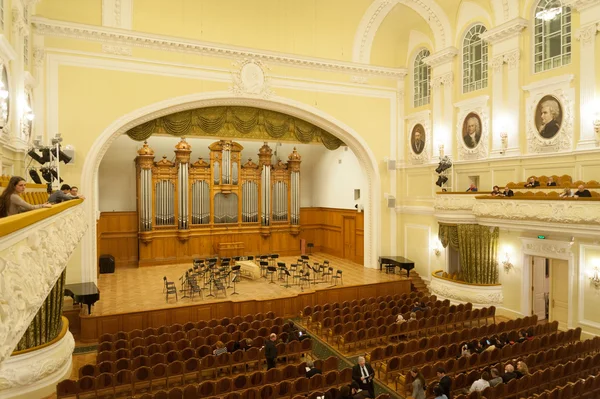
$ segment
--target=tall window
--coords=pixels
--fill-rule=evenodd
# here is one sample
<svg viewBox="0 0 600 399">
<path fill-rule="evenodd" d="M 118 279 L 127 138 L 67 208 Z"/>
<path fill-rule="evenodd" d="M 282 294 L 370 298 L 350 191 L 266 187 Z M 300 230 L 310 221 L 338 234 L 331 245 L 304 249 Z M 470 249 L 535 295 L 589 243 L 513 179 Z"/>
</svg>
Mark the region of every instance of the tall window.
<svg viewBox="0 0 600 399">
<path fill-rule="evenodd" d="M 467 33 L 463 42 L 463 92 L 465 93 L 481 89 L 487 87 L 488 75 L 488 52 L 487 43 L 479 36 L 486 31 L 485 27 L 479 24 L 472 27 Z"/>
<path fill-rule="evenodd" d="M 569 64 L 571 60 L 571 7 L 563 6 L 560 0 L 540 0 L 536 8 L 535 13 L 534 41 L 535 45 L 534 54 L 534 64 L 535 72 L 541 72 Z"/>
<path fill-rule="evenodd" d="M 425 48 L 418 53 L 414 63 L 414 107 L 426 105 L 430 103 L 430 66 L 424 63 L 423 59 L 429 56 L 430 52 Z"/>
</svg>

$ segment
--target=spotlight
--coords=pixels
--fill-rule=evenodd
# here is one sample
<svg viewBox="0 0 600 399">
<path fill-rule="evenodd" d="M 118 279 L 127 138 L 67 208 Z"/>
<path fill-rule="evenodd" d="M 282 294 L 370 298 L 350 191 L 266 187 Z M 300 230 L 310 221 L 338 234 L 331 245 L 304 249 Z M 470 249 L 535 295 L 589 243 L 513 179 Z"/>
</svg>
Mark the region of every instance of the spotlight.
<svg viewBox="0 0 600 399">
<path fill-rule="evenodd" d="M 37 184 L 42 184 L 42 182 L 38 173 L 36 169 L 35 168 L 31 168 L 29 171 L 29 175 L 33 181 Z"/>
<path fill-rule="evenodd" d="M 38 154 L 35 149 L 36 148 L 33 148 L 29 150 L 27 154 L 34 160 L 41 164 L 43 164 L 45 163 L 43 157 Z"/>
<path fill-rule="evenodd" d="M 57 178 L 59 178 L 57 173 L 55 169 L 50 169 L 50 172 L 54 179 L 57 180 L 59 179 Z M 61 179 L 60 177 L 60 183 L 64 182 L 63 181 L 62 177 Z"/>
<path fill-rule="evenodd" d="M 435 171 L 439 174 L 452 167 L 452 162 L 449 157 L 445 156 L 440 160 L 440 161 L 438 166 Z"/>
<path fill-rule="evenodd" d="M 46 163 L 50 161 L 50 152 L 49 148 L 46 147 L 41 149 L 42 157 L 42 162 L 40 163 Z"/>
<path fill-rule="evenodd" d="M 440 187 L 448 181 L 448 178 L 445 176 L 439 176 L 437 181 L 436 184 L 436 185 Z"/>
<path fill-rule="evenodd" d="M 52 175 L 50 172 L 49 168 L 46 168 L 44 167 L 40 169 L 40 171 L 44 180 L 49 183 L 52 183 Z"/>
<path fill-rule="evenodd" d="M 56 158 L 57 156 L 60 162 L 61 161 L 65 163 L 66 164 L 70 162 L 71 161 L 71 157 L 70 157 L 63 152 L 63 151 L 59 149 L 58 153 L 58 157 L 57 155 L 57 153 L 56 148 L 52 148 L 51 153 L 52 151 L 52 155 Z"/>
</svg>

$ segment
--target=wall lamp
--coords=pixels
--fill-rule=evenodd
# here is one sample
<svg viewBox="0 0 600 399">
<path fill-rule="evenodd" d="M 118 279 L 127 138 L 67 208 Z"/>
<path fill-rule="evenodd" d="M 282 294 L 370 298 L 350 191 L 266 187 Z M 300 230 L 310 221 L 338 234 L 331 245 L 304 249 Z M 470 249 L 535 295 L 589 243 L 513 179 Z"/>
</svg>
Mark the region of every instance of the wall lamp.
<svg viewBox="0 0 600 399">
<path fill-rule="evenodd" d="M 596 289 L 600 289 L 600 278 L 599 273 L 600 275 L 600 270 L 596 265 L 593 270 L 593 275 L 589 277 L 591 283 Z"/>
<path fill-rule="evenodd" d="M 514 266 L 510 261 L 510 257 L 508 251 L 505 255 L 505 259 L 502 262 L 502 264 L 506 273 L 508 273 Z"/>
<path fill-rule="evenodd" d="M 597 117 L 593 122 L 595 135 L 596 139 L 596 144 L 600 146 L 600 117 Z"/>
<path fill-rule="evenodd" d="M 435 255 L 439 257 L 441 255 L 442 247 L 441 243 L 439 239 L 440 238 L 435 238 L 434 243 L 432 246 L 432 249 Z"/>
</svg>

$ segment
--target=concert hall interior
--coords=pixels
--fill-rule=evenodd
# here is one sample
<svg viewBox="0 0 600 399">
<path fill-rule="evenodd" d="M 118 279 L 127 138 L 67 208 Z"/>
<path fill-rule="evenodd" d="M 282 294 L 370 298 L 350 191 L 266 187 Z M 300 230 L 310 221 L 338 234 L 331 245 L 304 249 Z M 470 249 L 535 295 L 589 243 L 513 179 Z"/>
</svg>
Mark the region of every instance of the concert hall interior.
<svg viewBox="0 0 600 399">
<path fill-rule="evenodd" d="M 135 398 L 360 398 L 467 399 L 600 397 L 600 95 L 600 0 L 0 0 L 0 399 Z"/>
</svg>

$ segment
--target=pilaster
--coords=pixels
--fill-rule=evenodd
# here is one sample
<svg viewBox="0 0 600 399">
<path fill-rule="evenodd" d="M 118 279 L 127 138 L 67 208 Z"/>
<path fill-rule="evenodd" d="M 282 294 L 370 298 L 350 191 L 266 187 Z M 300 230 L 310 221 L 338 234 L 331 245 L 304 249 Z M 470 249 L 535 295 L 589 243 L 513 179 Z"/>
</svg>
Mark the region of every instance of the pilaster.
<svg viewBox="0 0 600 399">
<path fill-rule="evenodd" d="M 596 38 L 599 27 L 599 22 L 594 22 L 583 26 L 575 32 L 575 36 L 579 42 L 580 48 L 580 70 L 579 74 L 580 84 L 579 92 L 580 114 L 580 134 L 576 149 L 585 150 L 598 146 L 594 131 L 594 121 L 600 118 L 600 112 L 596 109 L 597 103 L 595 91 L 596 85 L 595 46 Z"/>
</svg>

